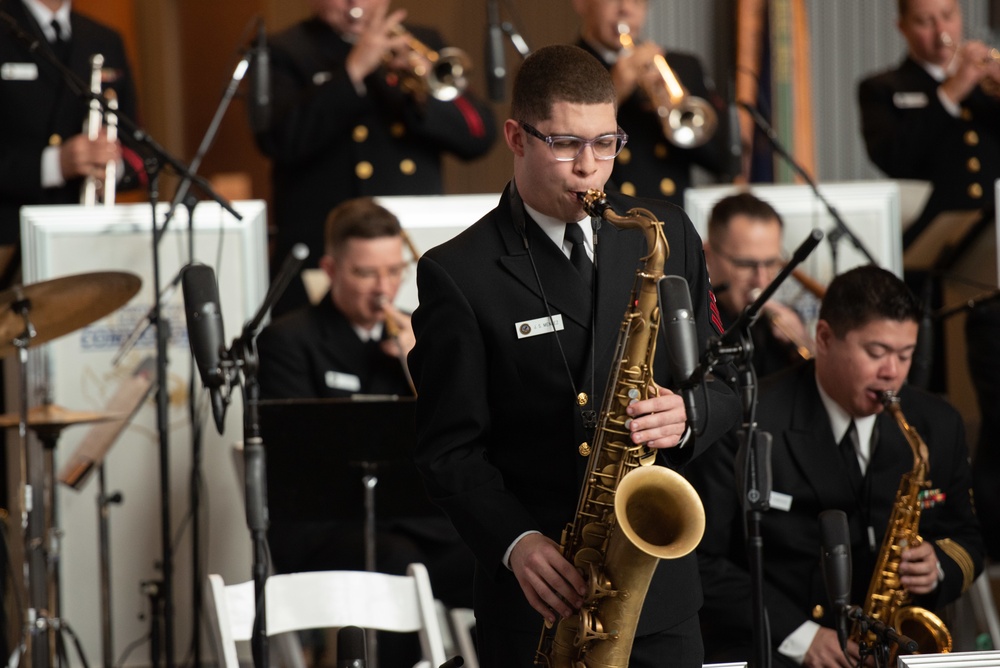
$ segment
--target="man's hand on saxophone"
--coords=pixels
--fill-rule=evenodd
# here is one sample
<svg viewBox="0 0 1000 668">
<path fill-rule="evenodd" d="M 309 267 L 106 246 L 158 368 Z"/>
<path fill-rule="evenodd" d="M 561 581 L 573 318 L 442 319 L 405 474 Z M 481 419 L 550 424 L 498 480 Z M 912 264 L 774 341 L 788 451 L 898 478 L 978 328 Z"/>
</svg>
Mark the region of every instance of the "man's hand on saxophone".
<svg viewBox="0 0 1000 668">
<path fill-rule="evenodd" d="M 585 582 L 579 571 L 563 557 L 556 542 L 539 533 L 530 533 L 521 537 L 511 551 L 509 563 L 529 604 L 550 623 L 556 623 L 556 613 L 564 618 L 569 617 L 583 605 L 583 597 L 587 591 Z"/>
<path fill-rule="evenodd" d="M 902 552 L 899 570 L 901 576 L 900 581 L 904 588 L 913 594 L 927 594 L 932 592 L 937 588 L 940 574 L 937 556 L 932 544 L 928 542 L 922 542 L 920 545 L 906 549 Z"/>
<path fill-rule="evenodd" d="M 627 407 L 627 414 L 633 418 L 629 424 L 633 443 L 644 444 L 651 448 L 666 448 L 675 447 L 680 443 L 686 428 L 687 416 L 682 396 L 664 388 L 658 388 L 658 396 L 636 402 Z"/>
</svg>

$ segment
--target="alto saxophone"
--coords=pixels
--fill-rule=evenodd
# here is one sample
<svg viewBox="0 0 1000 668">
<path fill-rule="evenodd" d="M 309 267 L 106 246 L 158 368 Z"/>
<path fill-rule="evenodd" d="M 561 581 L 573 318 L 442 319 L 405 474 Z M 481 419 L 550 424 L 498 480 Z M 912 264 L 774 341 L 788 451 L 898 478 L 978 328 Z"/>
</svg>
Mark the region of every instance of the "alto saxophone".
<svg viewBox="0 0 1000 668">
<path fill-rule="evenodd" d="M 917 642 L 919 653 L 946 653 L 952 650 L 952 637 L 946 626 L 937 615 L 921 607 L 909 605 L 909 594 L 901 585 L 899 572 L 902 550 L 918 546 L 923 541 L 918 533 L 921 510 L 920 492 L 931 484 L 926 478 L 929 470 L 927 446 L 915 429 L 908 423 L 899 406 L 899 397 L 893 391 L 884 391 L 879 396 L 886 410 L 894 419 L 911 447 L 914 461 L 912 470 L 902 476 L 876 565 L 865 600 L 864 613 L 870 618 L 888 625 Z M 851 637 L 857 642 L 862 640 L 860 629 L 856 623 Z M 874 637 L 870 633 L 867 639 L 870 644 Z M 896 652 L 892 651 L 893 662 Z"/>
<path fill-rule="evenodd" d="M 627 667 L 643 601 L 659 559 L 679 558 L 694 550 L 704 533 L 705 513 L 697 492 L 680 474 L 661 466 L 653 466 L 655 450 L 631 442 L 626 407 L 635 401 L 656 395 L 652 366 L 660 317 L 657 288 L 669 250 L 662 226 L 649 210 L 634 207 L 623 216 L 612 211 L 602 192 L 592 190 L 580 197 L 587 212 L 620 227 L 641 229 L 645 234 L 649 253 L 643 260 L 644 264 L 637 272 L 631 298 L 620 329 L 616 351 L 617 362 L 610 374 L 575 518 L 562 532 L 561 553 L 582 572 L 589 585 L 581 611 L 558 622 L 555 628 L 543 627 L 534 663 L 551 668 Z"/>
</svg>

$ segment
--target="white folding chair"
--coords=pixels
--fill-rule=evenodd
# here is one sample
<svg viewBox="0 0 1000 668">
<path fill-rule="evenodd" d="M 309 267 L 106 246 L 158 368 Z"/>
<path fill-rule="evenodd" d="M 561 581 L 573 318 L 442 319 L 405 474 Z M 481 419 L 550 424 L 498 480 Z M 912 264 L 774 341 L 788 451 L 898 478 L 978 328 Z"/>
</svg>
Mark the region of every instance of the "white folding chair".
<svg viewBox="0 0 1000 668">
<path fill-rule="evenodd" d="M 421 563 L 409 565 L 405 576 L 359 571 L 325 571 L 275 575 L 268 578 L 265 588 L 267 635 L 272 635 L 313 628 L 339 628 L 347 626 L 398 632 L 418 632 L 423 661 L 417 665 L 436 668 L 446 660 L 441 633 L 427 571 Z M 220 575 L 208 575 L 207 602 L 210 608 L 209 617 L 219 663 L 222 668 L 239 668 L 235 642 L 250 640 L 255 616 L 254 585 L 250 582 L 226 586 Z"/>
<path fill-rule="evenodd" d="M 478 659 L 473 638 L 476 620 L 473 610 L 469 608 L 453 608 L 449 612 L 451 627 L 458 651 L 465 661 L 463 665 L 469 668 L 479 668 Z"/>
</svg>

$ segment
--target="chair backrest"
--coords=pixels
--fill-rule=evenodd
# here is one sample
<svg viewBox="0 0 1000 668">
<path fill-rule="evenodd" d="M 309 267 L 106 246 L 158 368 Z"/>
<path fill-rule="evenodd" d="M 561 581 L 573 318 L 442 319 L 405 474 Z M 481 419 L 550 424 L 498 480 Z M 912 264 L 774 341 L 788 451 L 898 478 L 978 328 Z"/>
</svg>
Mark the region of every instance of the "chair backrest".
<svg viewBox="0 0 1000 668">
<path fill-rule="evenodd" d="M 409 565 L 406 576 L 357 571 L 325 571 L 275 575 L 268 578 L 265 588 L 267 634 L 271 635 L 311 628 L 338 628 L 350 625 L 381 630 L 419 633 L 423 658 L 436 667 L 445 661 L 443 642 L 427 571 L 421 563 Z M 219 662 L 223 668 L 238 668 L 235 642 L 251 638 L 256 609 L 253 582 L 225 586 L 221 576 L 208 575 L 208 601 Z"/>
</svg>

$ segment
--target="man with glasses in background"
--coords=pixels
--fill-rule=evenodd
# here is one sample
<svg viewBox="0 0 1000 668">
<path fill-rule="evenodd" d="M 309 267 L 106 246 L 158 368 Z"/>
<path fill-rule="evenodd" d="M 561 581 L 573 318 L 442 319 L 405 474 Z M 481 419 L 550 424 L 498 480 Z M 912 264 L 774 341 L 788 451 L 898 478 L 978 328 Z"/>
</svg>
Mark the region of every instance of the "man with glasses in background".
<svg viewBox="0 0 1000 668">
<path fill-rule="evenodd" d="M 718 302 L 723 327 L 727 329 L 771 282 L 785 264 L 782 254 L 783 222 L 775 209 L 768 203 L 747 192 L 726 196 L 714 206 L 709 218 L 707 240 L 704 248 L 707 267 Z M 754 346 L 753 364 L 758 376 L 763 377 L 812 355 L 812 339 L 800 317 L 794 310 L 772 298 L 765 305 L 762 319 L 751 329 Z"/>
<path fill-rule="evenodd" d="M 635 277 L 647 251 L 643 232 L 590 220 L 577 194 L 606 187 L 615 158 L 627 140 L 616 122 L 616 96 L 610 75 L 599 61 L 577 46 L 555 45 L 536 50 L 521 65 L 513 87 L 511 114 L 502 129 L 513 158 L 513 175 L 496 208 L 457 237 L 424 253 L 418 265 L 419 305 L 412 319 L 417 342 L 408 359 L 418 393 L 416 461 L 431 497 L 446 512 L 477 558 L 474 595 L 479 661 L 486 668 L 532 667 L 543 623 L 578 612 L 587 590 L 582 574 L 561 554 L 556 540 L 574 514 L 587 459 L 582 443 L 593 443 L 602 392 L 615 359 L 615 345 Z M 707 382 L 707 392 L 698 393 L 702 419 L 689 431 L 683 397 L 665 388 L 674 387 L 662 337 L 654 369 L 659 393 L 629 405 L 631 441 L 657 449 L 656 464 L 679 468 L 702 452 L 737 420 L 739 402 L 723 382 Z M 697 615 L 701 597 L 696 561 L 689 556 L 660 563 L 646 596 L 630 658 L 632 668 L 660 666 L 669 655 L 672 667 L 701 667 L 703 655 Z M 608 199 L 619 214 L 642 205 L 661 221 L 671 251 L 663 272 L 687 278 L 701 346 L 719 332 L 699 238 L 681 208 L 616 195 Z"/>
</svg>

